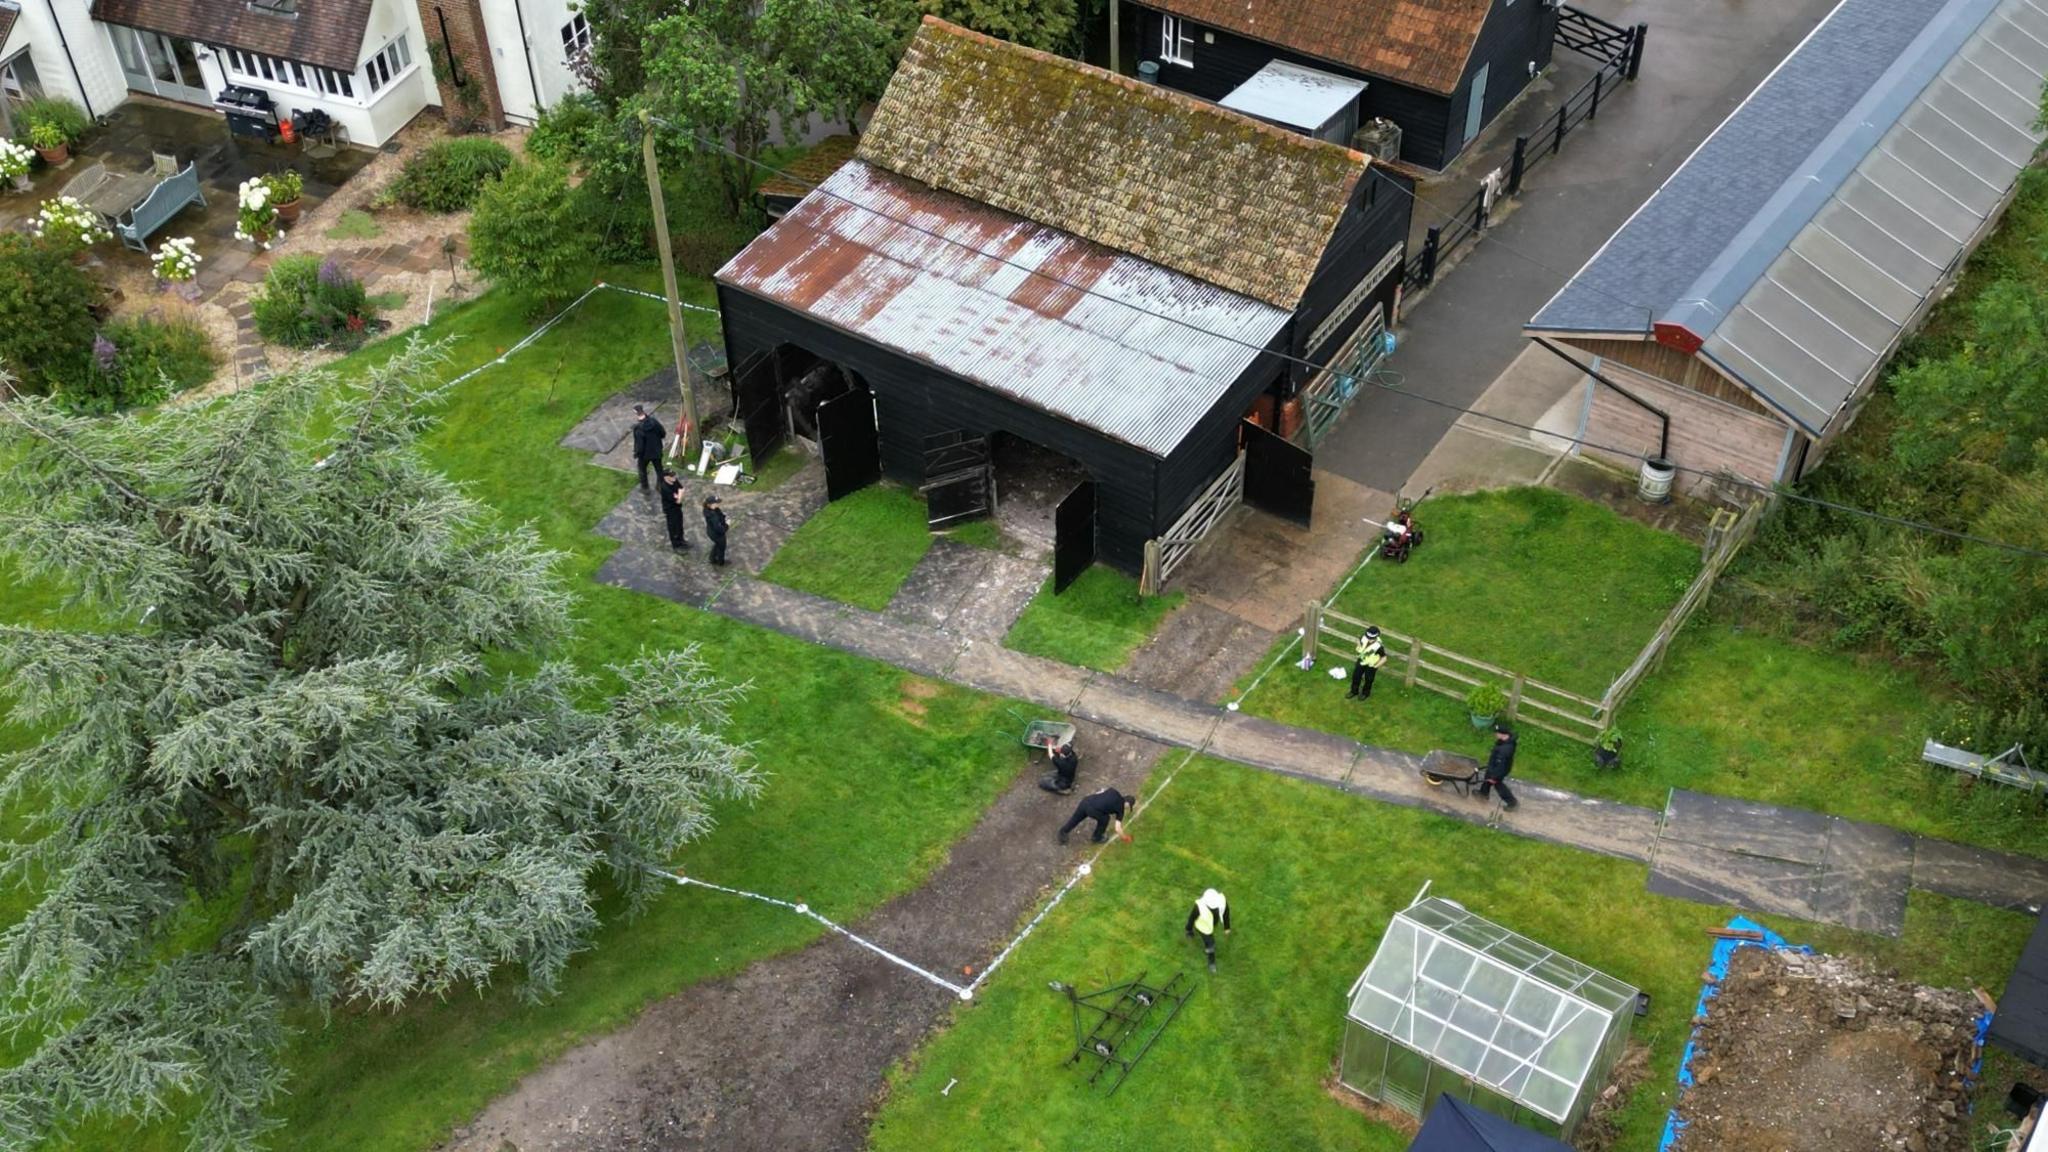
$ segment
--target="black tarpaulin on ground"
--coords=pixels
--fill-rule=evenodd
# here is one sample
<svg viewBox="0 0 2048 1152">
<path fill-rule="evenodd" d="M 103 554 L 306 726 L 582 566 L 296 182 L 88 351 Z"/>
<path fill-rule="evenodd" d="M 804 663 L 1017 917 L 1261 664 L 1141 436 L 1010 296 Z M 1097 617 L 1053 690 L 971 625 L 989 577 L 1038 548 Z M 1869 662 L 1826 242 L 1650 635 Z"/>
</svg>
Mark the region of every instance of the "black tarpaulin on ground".
<svg viewBox="0 0 2048 1152">
<path fill-rule="evenodd" d="M 1442 1094 L 1410 1147 L 1408 1152 L 1572 1152 L 1568 1145 L 1515 1124 L 1508 1120 L 1451 1096 Z"/>
<path fill-rule="evenodd" d="M 1989 1042 L 2042 1067 L 2048 1067 L 2048 914 L 2043 914 L 2037 924 L 1998 1002 L 1989 1033 Z"/>
</svg>

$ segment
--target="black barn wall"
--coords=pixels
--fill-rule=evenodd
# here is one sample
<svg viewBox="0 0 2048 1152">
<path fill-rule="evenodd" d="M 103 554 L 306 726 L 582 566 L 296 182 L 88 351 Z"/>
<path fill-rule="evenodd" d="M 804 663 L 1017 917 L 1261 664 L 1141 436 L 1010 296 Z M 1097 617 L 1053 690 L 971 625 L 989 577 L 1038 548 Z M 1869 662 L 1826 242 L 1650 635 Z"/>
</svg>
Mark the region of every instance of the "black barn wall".
<svg viewBox="0 0 2048 1152">
<path fill-rule="evenodd" d="M 923 481 L 925 436 L 959 429 L 979 436 L 1004 431 L 1066 456 L 1083 466 L 1098 484 L 1097 547 L 1100 562 L 1135 574 L 1142 566 L 1144 541 L 1157 533 L 1155 491 L 1175 491 L 1160 482 L 1161 461 L 1145 452 L 973 384 L 933 366 L 815 321 L 753 294 L 721 283 L 717 288 L 729 362 L 738 366 L 787 342 L 856 371 L 875 393 L 884 472 L 892 479 L 913 487 Z M 1264 383 L 1252 382 L 1224 425 L 1224 453 L 1209 475 L 1220 469 L 1234 449 L 1234 421 Z"/>
<path fill-rule="evenodd" d="M 1278 355 L 1263 354 L 1255 358 L 1225 394 L 1198 422 L 1192 431 L 1158 468 L 1158 516 L 1149 535 L 1156 536 L 1174 523 L 1235 456 L 1237 451 L 1238 425 L 1258 395 L 1274 383 L 1285 371 L 1286 361 Z M 1286 326 L 1267 347 L 1275 354 L 1285 349 L 1291 337 Z"/>
<path fill-rule="evenodd" d="M 1138 51 L 1135 61 L 1159 60 L 1162 85 L 1211 101 L 1218 101 L 1275 59 L 1366 81 L 1368 85 L 1361 98 L 1360 123 L 1377 116 L 1389 119 L 1403 127 L 1401 160 L 1430 168 L 1440 168 L 1445 160 L 1444 143 L 1449 123 L 1451 98 L 1368 75 L 1350 67 L 1188 22 L 1193 38 L 1193 67 L 1161 61 L 1161 13 L 1126 5 L 1126 22 L 1136 25 Z M 1515 5 L 1539 5 L 1541 0 L 1515 0 Z M 1214 44 L 1202 41 L 1205 34 L 1214 36 Z"/>
<path fill-rule="evenodd" d="M 1487 88 L 1483 96 L 1482 131 L 1532 80 L 1528 65 L 1533 61 L 1539 74 L 1550 62 L 1556 25 L 1556 10 L 1538 0 L 1493 0 L 1493 7 L 1477 39 L 1457 89 L 1449 103 L 1444 155 L 1447 162 L 1471 142 L 1462 138 L 1474 79 L 1482 66 L 1489 66 Z"/>
<path fill-rule="evenodd" d="M 1411 226 L 1413 181 L 1384 169 L 1369 168 L 1338 226 L 1296 313 L 1289 350 L 1294 355 L 1321 365 L 1369 312 L 1374 301 L 1380 302 L 1391 317 L 1394 291 L 1400 281 L 1398 275 L 1386 276 L 1370 298 L 1359 304 L 1348 319 L 1316 348 L 1306 347 L 1311 335 L 1390 248 L 1404 245 Z M 1290 377 L 1297 386 L 1306 383 L 1313 370 L 1297 362 L 1290 365 Z"/>
</svg>

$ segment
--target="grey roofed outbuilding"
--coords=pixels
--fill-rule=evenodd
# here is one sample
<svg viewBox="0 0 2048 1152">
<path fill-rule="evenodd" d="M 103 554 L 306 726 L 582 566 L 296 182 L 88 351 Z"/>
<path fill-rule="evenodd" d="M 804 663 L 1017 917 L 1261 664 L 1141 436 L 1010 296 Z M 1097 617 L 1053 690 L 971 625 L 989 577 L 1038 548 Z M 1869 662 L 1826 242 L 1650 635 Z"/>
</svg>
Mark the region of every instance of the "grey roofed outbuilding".
<svg viewBox="0 0 2048 1152">
<path fill-rule="evenodd" d="M 1265 120 L 1312 132 L 1321 128 L 1351 104 L 1367 86 L 1366 82 L 1274 59 L 1218 102 L 1220 106 Z"/>
<path fill-rule="evenodd" d="M 1960 261 L 1988 230 L 2043 137 L 2032 127 L 2048 67 L 2048 0 L 1844 0 L 1524 327 L 1535 334 L 1656 337 L 1698 353 L 1812 435 L 1820 435 L 1871 378 Z"/>
</svg>

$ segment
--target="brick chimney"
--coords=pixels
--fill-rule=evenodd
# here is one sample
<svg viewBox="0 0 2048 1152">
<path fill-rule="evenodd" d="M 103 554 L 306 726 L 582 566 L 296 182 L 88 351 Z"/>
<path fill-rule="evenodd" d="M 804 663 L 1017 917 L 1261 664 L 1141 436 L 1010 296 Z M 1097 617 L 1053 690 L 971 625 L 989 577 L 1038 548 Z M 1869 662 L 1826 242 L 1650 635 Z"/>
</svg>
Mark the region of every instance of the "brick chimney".
<svg viewBox="0 0 2048 1152">
<path fill-rule="evenodd" d="M 445 50 L 451 65 L 450 77 L 435 76 L 444 114 L 452 120 L 465 113 L 477 116 L 490 131 L 506 126 L 480 0 L 417 0 L 420 19 L 430 50 Z M 475 99 L 467 109 L 457 94 L 456 78 L 464 82 Z"/>
</svg>

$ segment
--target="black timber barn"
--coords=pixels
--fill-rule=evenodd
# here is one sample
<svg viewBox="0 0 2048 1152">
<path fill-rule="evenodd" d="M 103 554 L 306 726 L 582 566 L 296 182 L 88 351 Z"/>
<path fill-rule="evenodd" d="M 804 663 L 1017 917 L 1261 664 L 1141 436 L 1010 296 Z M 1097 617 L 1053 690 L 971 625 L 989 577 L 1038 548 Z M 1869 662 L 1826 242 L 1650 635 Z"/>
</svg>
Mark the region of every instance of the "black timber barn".
<svg viewBox="0 0 2048 1152">
<path fill-rule="evenodd" d="M 1365 156 L 1170 91 L 925 18 L 853 156 L 721 270 L 716 280 L 736 401 L 757 461 L 792 434 L 819 439 L 834 497 L 880 474 L 921 487 L 943 468 L 947 445 L 1015 440 L 1067 459 L 1092 486 L 1091 554 L 1123 571 L 1139 571 L 1146 541 L 1166 530 L 1237 457 L 1243 419 L 1269 396 L 1285 401 L 1311 374 L 1284 354 L 1328 355 L 1370 316 L 1392 314 L 1411 200 L 1369 178 Z"/>
<path fill-rule="evenodd" d="M 1431 170 L 1447 167 L 1550 61 L 1558 11 L 1545 0 L 1139 0 L 1131 5 L 1138 62 L 1157 61 L 1160 84 L 1220 102 L 1278 63 L 1365 83 L 1352 119 L 1357 126 L 1382 117 L 1401 127 L 1400 161 Z"/>
</svg>

